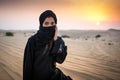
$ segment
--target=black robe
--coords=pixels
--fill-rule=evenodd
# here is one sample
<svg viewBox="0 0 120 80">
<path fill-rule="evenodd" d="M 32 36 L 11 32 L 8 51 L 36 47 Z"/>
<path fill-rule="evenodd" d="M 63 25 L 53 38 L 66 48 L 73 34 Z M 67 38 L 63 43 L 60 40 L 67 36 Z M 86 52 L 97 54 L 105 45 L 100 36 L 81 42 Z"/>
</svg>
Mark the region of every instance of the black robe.
<svg viewBox="0 0 120 80">
<path fill-rule="evenodd" d="M 39 34 L 35 34 L 35 35 L 29 38 L 25 48 L 24 54 L 23 67 L 23 80 L 50 80 L 53 75 L 54 75 L 56 67 L 56 62 L 61 64 L 62 63 L 63 63 L 67 55 L 67 46 L 65 46 L 65 44 L 61 37 L 57 37 L 59 38 L 55 41 L 51 41 L 50 43 L 46 44 L 39 42 L 41 41 L 38 35 Z"/>
</svg>

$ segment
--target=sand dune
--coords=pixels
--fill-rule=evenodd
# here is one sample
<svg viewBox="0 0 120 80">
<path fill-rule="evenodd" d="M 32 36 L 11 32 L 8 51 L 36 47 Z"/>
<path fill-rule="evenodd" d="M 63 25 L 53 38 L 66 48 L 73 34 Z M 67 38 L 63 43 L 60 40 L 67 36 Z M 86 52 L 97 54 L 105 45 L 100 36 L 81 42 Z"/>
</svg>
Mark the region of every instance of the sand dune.
<svg viewBox="0 0 120 80">
<path fill-rule="evenodd" d="M 64 35 L 68 35 L 72 38 L 64 38 L 64 42 L 65 40 L 67 47 L 68 45 L 68 55 L 64 63 L 62 64 L 57 64 L 57 65 L 66 75 L 70 75 L 74 80 L 120 80 L 120 38 L 120 31 L 115 31 L 109 30 L 111 31 L 60 31 L 60 34 Z M 24 48 L 26 44 L 28 37 L 34 34 L 34 31 L 14 31 L 14 36 L 12 37 L 8 37 L 4 35 L 5 31 L 1 31 L 0 34 L 0 70 L 2 73 L 2 75 L 0 73 L 0 76 L 7 76 L 11 79 L 4 79 L 5 80 L 22 80 L 22 72 L 23 56 Z M 98 35 L 99 34 L 102 36 L 98 38 L 94 37 L 97 35 Z M 2 80 L 3 78 L 0 77 L 0 80 Z"/>
</svg>

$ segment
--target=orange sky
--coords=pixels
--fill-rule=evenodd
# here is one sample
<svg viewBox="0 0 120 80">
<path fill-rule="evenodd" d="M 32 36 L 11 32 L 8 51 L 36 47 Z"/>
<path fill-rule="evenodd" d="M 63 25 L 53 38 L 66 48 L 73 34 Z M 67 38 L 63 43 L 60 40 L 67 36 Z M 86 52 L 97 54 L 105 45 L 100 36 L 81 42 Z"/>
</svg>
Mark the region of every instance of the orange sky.
<svg viewBox="0 0 120 80">
<path fill-rule="evenodd" d="M 44 10 L 49 9 L 53 10 L 56 14 L 58 18 L 58 24 L 59 29 L 99 29 L 104 29 L 113 28 L 120 29 L 120 1 L 118 0 L 61 0 L 63 1 L 57 0 L 19 0 L 1 0 L 0 3 L 0 29 L 38 29 L 39 25 L 39 21 L 38 20 L 40 13 L 42 13 Z"/>
</svg>

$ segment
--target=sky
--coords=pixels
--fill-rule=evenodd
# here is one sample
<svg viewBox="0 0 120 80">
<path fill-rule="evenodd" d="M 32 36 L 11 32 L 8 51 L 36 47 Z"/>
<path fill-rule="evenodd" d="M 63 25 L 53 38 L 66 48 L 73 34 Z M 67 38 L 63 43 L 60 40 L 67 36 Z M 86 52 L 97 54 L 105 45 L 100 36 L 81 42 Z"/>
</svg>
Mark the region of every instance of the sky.
<svg viewBox="0 0 120 80">
<path fill-rule="evenodd" d="M 0 29 L 15 30 L 29 30 L 33 29 L 35 30 L 39 29 L 39 17 L 42 12 L 46 10 L 52 10 L 56 15 L 58 20 L 57 25 L 58 29 L 63 30 L 79 29 L 82 30 L 104 30 L 112 28 L 116 29 L 120 29 L 120 0 L 0 0 Z"/>
</svg>

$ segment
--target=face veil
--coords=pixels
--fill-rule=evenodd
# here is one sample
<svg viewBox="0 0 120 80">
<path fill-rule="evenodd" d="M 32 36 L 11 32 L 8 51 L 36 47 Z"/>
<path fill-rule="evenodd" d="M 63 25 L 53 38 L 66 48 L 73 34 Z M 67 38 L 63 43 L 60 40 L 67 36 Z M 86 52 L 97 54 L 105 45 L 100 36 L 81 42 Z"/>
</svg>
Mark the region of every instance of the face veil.
<svg viewBox="0 0 120 80">
<path fill-rule="evenodd" d="M 54 25 L 55 26 L 44 27 L 40 27 L 40 30 L 38 30 L 37 35 L 39 39 L 40 43 L 44 44 L 48 44 L 51 40 L 53 40 L 55 34 L 55 30 L 56 26 Z"/>
</svg>

